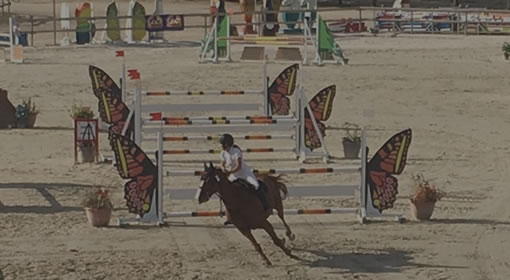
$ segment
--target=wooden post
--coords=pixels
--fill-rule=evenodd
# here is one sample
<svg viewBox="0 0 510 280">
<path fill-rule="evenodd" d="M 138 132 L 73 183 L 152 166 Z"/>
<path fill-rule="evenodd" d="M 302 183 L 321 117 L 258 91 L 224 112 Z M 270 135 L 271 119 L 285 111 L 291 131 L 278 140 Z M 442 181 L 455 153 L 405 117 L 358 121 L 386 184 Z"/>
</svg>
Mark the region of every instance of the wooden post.
<svg viewBox="0 0 510 280">
<path fill-rule="evenodd" d="M 56 23 L 56 0 L 53 0 L 53 32 L 54 45 L 57 45 Z"/>
<path fill-rule="evenodd" d="M 207 36 L 208 26 L 207 22 L 208 16 L 204 16 L 204 37 L 205 37 Z"/>
<path fill-rule="evenodd" d="M 414 14 L 412 9 L 411 11 L 411 34 L 415 33 L 414 32 Z"/>
<path fill-rule="evenodd" d="M 395 27 L 395 13 L 392 13 L 392 32 L 395 32 L 396 28 Z"/>
<path fill-rule="evenodd" d="M 34 19 L 32 15 L 30 16 L 31 32 L 31 40 L 30 44 L 33 48 L 34 44 Z"/>
<path fill-rule="evenodd" d="M 432 30 L 432 34 L 436 33 L 435 32 L 435 21 L 433 17 L 434 16 L 434 12 L 432 11 L 431 15 L 431 19 L 429 20 L 431 20 Z"/>
<path fill-rule="evenodd" d="M 480 17 L 481 13 L 479 11 L 478 15 L 477 30 L 477 35 L 480 35 Z"/>
<path fill-rule="evenodd" d="M 260 7 L 260 16 L 263 18 L 258 22 L 262 22 L 262 26 L 259 25 L 259 36 L 262 36 L 263 34 L 264 26 L 266 26 L 266 18 L 264 12 L 264 1 L 262 1 L 262 5 Z"/>
<path fill-rule="evenodd" d="M 362 32 L 362 28 L 363 18 L 362 11 L 361 7 L 357 8 L 359 9 L 359 29 L 358 29 L 360 33 Z"/>
<path fill-rule="evenodd" d="M 468 13 L 466 10 L 465 14 L 465 18 L 464 33 L 466 37 L 468 34 Z"/>
</svg>

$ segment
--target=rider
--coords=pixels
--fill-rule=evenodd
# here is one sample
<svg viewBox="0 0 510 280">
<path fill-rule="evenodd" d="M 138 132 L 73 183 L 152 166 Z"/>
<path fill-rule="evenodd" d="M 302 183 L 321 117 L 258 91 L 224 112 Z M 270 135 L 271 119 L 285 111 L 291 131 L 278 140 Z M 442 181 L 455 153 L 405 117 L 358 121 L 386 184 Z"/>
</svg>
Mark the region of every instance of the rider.
<svg viewBox="0 0 510 280">
<path fill-rule="evenodd" d="M 236 145 L 234 145 L 234 140 L 231 134 L 223 134 L 220 140 L 223 150 L 220 154 L 221 164 L 221 169 L 230 176 L 228 178 L 231 183 L 238 179 L 243 179 L 253 186 L 256 192 L 257 197 L 261 200 L 265 211 L 268 211 L 269 207 L 267 201 L 263 188 L 261 188 L 257 179 L 253 173 L 251 169 L 245 162 L 243 158 L 241 149 Z"/>
</svg>

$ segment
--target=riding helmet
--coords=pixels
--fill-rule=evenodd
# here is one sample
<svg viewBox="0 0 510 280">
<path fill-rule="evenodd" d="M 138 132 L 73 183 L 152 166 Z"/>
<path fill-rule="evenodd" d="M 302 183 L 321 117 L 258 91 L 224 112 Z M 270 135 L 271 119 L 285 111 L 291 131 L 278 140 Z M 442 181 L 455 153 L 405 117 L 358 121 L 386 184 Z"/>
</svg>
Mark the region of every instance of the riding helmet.
<svg viewBox="0 0 510 280">
<path fill-rule="evenodd" d="M 234 140 L 232 136 L 233 135 L 228 134 L 224 134 L 220 137 L 220 141 L 219 142 L 223 145 L 221 146 L 225 146 L 229 147 L 233 145 L 234 144 Z"/>
</svg>

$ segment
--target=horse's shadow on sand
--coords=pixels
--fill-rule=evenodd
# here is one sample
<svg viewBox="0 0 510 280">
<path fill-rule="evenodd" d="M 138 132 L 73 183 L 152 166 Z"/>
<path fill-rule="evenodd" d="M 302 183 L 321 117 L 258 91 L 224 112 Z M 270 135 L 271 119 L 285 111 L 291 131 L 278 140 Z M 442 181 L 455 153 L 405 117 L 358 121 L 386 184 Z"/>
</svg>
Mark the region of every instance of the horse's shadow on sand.
<svg viewBox="0 0 510 280">
<path fill-rule="evenodd" d="M 412 261 L 411 252 L 395 249 L 388 249 L 362 250 L 365 252 L 330 252 L 299 248 L 293 248 L 293 253 L 298 253 L 302 263 L 312 268 L 321 268 L 340 269 L 339 273 L 377 273 L 400 272 L 407 269 L 418 268 L 440 268 L 457 269 L 468 268 L 463 266 L 432 265 L 416 263 Z M 310 255 L 318 259 L 311 261 L 303 259 L 302 254 L 307 254 L 309 259 Z"/>
</svg>

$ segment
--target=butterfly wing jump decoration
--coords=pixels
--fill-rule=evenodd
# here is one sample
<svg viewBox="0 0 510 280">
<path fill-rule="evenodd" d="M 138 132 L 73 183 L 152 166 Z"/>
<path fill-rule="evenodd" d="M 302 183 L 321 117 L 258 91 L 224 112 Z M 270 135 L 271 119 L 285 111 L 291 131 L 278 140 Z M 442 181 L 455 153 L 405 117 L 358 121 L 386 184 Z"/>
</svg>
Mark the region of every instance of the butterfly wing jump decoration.
<svg viewBox="0 0 510 280">
<path fill-rule="evenodd" d="M 138 214 L 142 217 L 151 210 L 153 194 L 157 184 L 158 172 L 156 167 L 143 151 L 132 141 L 128 138 L 119 134 L 111 133 L 110 143 L 114 152 L 116 160 L 116 167 L 119 174 L 123 179 L 131 179 L 124 185 L 125 197 L 129 212 Z"/>
<path fill-rule="evenodd" d="M 108 92 L 117 97 L 121 98 L 121 90 L 111 77 L 104 71 L 97 67 L 89 65 L 89 75 L 91 79 L 93 91 L 95 95 L 99 98 L 99 89 L 102 89 Z"/>
<path fill-rule="evenodd" d="M 386 209 L 392 208 L 398 193 L 398 180 L 393 175 L 398 175 L 402 173 L 406 164 L 408 149 L 411 143 L 412 133 L 411 129 L 406 129 L 394 135 L 382 146 L 367 164 L 367 179 L 373 207 L 377 209 L 381 212 Z"/>
<path fill-rule="evenodd" d="M 332 85 L 328 87 L 323 89 L 312 98 L 309 103 L 310 108 L 316 121 L 322 137 L 326 136 L 325 132 L 326 126 L 322 122 L 328 120 L 331 115 L 333 103 L 336 92 L 336 85 Z M 311 150 L 313 150 L 322 146 L 319 136 L 316 131 L 314 127 L 313 122 L 308 111 L 309 110 L 305 110 L 305 146 Z"/>
<path fill-rule="evenodd" d="M 269 101 L 271 108 L 272 115 L 289 115 L 290 109 L 290 99 L 287 97 L 293 95 L 296 88 L 297 73 L 299 69 L 299 64 L 295 64 L 288 67 L 279 74 L 268 89 Z"/>
<path fill-rule="evenodd" d="M 130 110 L 120 98 L 104 90 L 100 89 L 98 99 L 99 97 L 98 106 L 99 114 L 104 123 L 110 124 L 110 132 L 121 134 L 128 118 Z M 131 118 L 130 122 L 125 134 L 130 139 L 134 130 L 134 118 Z"/>
<path fill-rule="evenodd" d="M 110 132 L 121 134 L 128 117 L 130 111 L 126 105 L 122 100 L 122 96 L 120 88 L 117 85 L 106 72 L 97 67 L 90 65 L 89 68 L 89 74 L 92 82 L 92 86 L 94 94 L 99 100 L 98 103 L 98 110 L 102 121 L 110 125 Z M 131 137 L 134 127 L 134 119 L 132 118 L 129 124 L 129 126 L 126 132 L 126 136 Z"/>
</svg>

